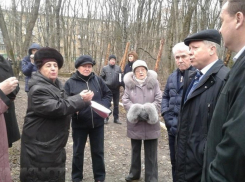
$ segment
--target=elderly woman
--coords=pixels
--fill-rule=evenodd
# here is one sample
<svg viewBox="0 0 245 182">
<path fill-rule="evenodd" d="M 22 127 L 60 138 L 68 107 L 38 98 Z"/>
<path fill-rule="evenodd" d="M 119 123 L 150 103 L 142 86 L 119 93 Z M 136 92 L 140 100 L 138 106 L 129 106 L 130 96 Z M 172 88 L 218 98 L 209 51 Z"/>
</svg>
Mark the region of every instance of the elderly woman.
<svg viewBox="0 0 245 182">
<path fill-rule="evenodd" d="M 131 166 L 129 174 L 125 179 L 127 182 L 140 179 L 141 169 L 141 152 L 142 140 L 144 144 L 145 156 L 145 182 L 157 182 L 158 180 L 157 148 L 158 142 L 158 138 L 160 135 L 160 124 L 158 118 L 158 112 L 160 108 L 162 94 L 161 93 L 157 79 L 157 73 L 153 71 L 148 69 L 146 62 L 141 60 L 136 60 L 133 65 L 133 71 L 125 75 L 124 79 L 125 87 L 125 91 L 122 99 L 124 107 L 127 111 L 127 135 L 131 140 L 132 155 L 131 158 Z"/>
<path fill-rule="evenodd" d="M 38 71 L 34 73 L 29 81 L 28 106 L 24 124 L 21 143 L 20 180 L 23 182 L 31 182 L 35 181 L 42 182 L 46 181 L 59 182 L 65 182 L 65 165 L 66 157 L 65 146 L 68 139 L 71 116 L 74 112 L 79 111 L 88 107 L 93 96 L 92 92 L 83 91 L 71 97 L 67 97 L 64 92 L 61 82 L 57 78 L 58 74 L 58 70 L 63 66 L 63 57 L 56 49 L 45 47 L 47 48 L 42 48 L 35 53 L 34 61 L 37 67 Z"/>
<path fill-rule="evenodd" d="M 94 174 L 94 182 L 103 182 L 105 178 L 104 150 L 104 118 L 100 117 L 92 108 L 88 108 L 73 114 L 72 121 L 73 152 L 72 169 L 72 182 L 79 182 L 83 180 L 83 173 L 84 151 L 87 139 L 89 137 L 91 152 L 93 172 Z M 94 74 L 93 69 L 95 62 L 90 55 L 82 55 L 77 59 L 75 63 L 75 68 L 78 70 L 72 76 L 65 84 L 65 90 L 68 95 L 74 95 L 80 92 L 80 90 L 91 90 L 94 92 L 94 96 L 92 100 L 97 102 L 105 107 L 110 108 L 112 98 L 112 94 L 110 90 L 106 85 L 101 78 Z"/>
</svg>

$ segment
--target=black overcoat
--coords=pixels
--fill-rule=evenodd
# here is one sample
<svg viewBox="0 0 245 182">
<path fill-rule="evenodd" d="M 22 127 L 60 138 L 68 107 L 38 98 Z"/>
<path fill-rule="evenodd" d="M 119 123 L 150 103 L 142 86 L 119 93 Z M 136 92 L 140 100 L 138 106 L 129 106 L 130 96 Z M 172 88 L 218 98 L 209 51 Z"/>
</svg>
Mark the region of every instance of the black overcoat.
<svg viewBox="0 0 245 182">
<path fill-rule="evenodd" d="M 38 70 L 35 74 L 34 72 L 29 82 L 29 86 L 27 114 L 26 113 L 21 142 L 20 173 L 20 180 L 23 182 L 31 182 L 35 181 L 42 182 L 46 181 L 59 182 L 65 182 L 65 167 L 66 157 L 65 146 L 68 139 L 70 126 L 71 114 L 88 107 L 90 103 L 84 102 L 79 94 L 67 98 L 60 81 L 57 79 L 55 83 L 43 76 Z"/>
<path fill-rule="evenodd" d="M 188 72 L 189 76 L 184 81 L 184 88 L 180 113 L 178 127 L 177 135 L 176 158 L 176 177 L 178 182 L 199 182 L 201 178 L 204 152 L 208 130 L 213 112 L 215 106 L 219 95 L 222 88 L 225 82 L 224 80 L 229 70 L 227 67 L 225 67 L 222 61 L 218 60 L 208 71 L 203 77 L 198 84 L 196 88 L 192 93 L 189 98 L 185 101 L 185 95 L 188 87 L 194 77 L 196 72 L 190 71 Z"/>
<path fill-rule="evenodd" d="M 202 182 L 212 182 L 216 181 L 229 182 L 245 182 L 245 174 L 244 172 L 245 162 L 245 98 L 245 52 L 244 50 L 242 54 L 235 63 L 228 76 L 227 81 L 221 93 L 216 106 L 210 126 L 205 153 L 204 164 L 202 176 Z"/>
</svg>

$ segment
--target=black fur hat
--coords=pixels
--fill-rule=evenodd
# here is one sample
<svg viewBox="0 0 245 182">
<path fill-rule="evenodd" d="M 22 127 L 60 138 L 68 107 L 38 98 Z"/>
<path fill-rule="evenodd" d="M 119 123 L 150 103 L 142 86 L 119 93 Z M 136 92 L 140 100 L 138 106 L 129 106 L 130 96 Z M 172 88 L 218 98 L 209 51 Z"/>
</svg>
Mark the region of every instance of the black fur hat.
<svg viewBox="0 0 245 182">
<path fill-rule="evenodd" d="M 34 57 L 34 61 L 38 69 L 39 69 L 44 65 L 46 61 L 44 60 L 51 59 L 55 59 L 57 62 L 59 70 L 63 65 L 63 61 L 64 63 L 63 57 L 56 49 L 48 47 L 45 47 L 40 49 L 35 53 Z"/>
</svg>

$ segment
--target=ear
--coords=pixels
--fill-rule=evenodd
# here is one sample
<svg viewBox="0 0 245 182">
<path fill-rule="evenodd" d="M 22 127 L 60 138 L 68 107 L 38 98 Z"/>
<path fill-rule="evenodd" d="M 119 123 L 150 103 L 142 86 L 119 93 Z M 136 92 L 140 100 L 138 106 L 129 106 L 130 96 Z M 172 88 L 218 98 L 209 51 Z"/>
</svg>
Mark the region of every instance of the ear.
<svg viewBox="0 0 245 182">
<path fill-rule="evenodd" d="M 236 29 L 239 29 L 242 25 L 243 27 L 243 25 L 245 22 L 245 15 L 241 12 L 237 12 L 235 16 L 236 20 Z"/>
<path fill-rule="evenodd" d="M 214 55 L 216 52 L 216 47 L 214 46 L 210 46 L 210 55 Z"/>
</svg>

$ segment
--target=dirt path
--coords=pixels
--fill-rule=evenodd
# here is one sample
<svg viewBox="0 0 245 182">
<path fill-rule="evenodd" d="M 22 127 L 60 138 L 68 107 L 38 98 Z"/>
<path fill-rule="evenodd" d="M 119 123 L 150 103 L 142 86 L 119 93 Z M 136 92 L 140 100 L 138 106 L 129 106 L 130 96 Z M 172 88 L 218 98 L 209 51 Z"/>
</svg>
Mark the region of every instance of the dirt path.
<svg viewBox="0 0 245 182">
<path fill-rule="evenodd" d="M 106 182 L 121 182 L 125 181 L 125 176 L 127 176 L 130 166 L 131 152 L 130 143 L 130 139 L 126 137 L 126 127 L 125 112 L 123 108 L 120 108 L 120 120 L 122 123 L 122 125 L 114 124 L 111 117 L 109 121 L 109 124 L 105 125 L 105 154 L 106 176 Z M 158 156 L 159 182 L 171 182 L 171 166 L 169 156 L 169 151 L 168 144 L 166 136 L 167 134 L 165 130 L 162 130 L 162 135 L 159 139 Z M 20 85 L 21 89 L 15 102 L 17 119 L 19 124 L 20 130 L 22 130 L 22 126 L 24 121 L 24 117 L 26 112 L 27 102 L 27 95 L 24 91 L 24 82 L 20 80 Z M 12 177 L 14 182 L 19 182 L 19 165 L 20 145 L 20 141 L 17 141 L 9 151 L 10 155 L 10 159 L 12 171 Z M 85 151 L 84 170 L 84 182 L 93 182 L 93 177 L 91 159 L 89 142 L 88 144 L 87 142 Z M 66 147 L 67 154 L 66 169 L 66 181 L 69 182 L 71 181 L 71 172 L 72 150 L 72 143 L 71 133 Z M 144 180 L 144 162 L 142 159 L 142 177 L 140 181 L 143 182 Z M 142 157 L 144 154 L 142 149 L 142 151 Z"/>
</svg>

